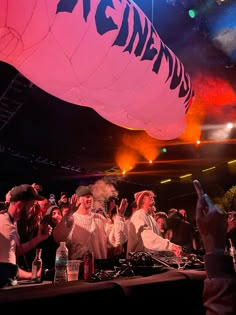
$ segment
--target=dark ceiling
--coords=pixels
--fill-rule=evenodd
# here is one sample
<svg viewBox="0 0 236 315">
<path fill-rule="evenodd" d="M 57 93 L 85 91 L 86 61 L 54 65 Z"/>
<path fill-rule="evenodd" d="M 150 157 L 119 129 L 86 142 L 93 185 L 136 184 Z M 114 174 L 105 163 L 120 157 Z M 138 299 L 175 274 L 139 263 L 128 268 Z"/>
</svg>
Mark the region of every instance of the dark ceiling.
<svg viewBox="0 0 236 315">
<path fill-rule="evenodd" d="M 214 165 L 218 170 L 219 177 L 227 187 L 235 181 L 235 175 L 229 172 L 227 161 L 235 159 L 236 138 L 235 125 L 228 137 L 224 137 L 219 129 L 224 127 L 225 123 L 230 121 L 235 124 L 236 110 L 236 70 L 234 60 L 212 42 L 209 33 L 209 24 L 215 15 L 211 12 L 219 13 L 223 6 L 214 1 L 211 10 L 206 11 L 195 19 L 191 19 L 188 15 L 188 10 L 192 5 L 199 8 L 204 1 L 136 0 L 136 2 L 153 23 L 162 40 L 180 58 L 193 80 L 195 95 L 198 101 L 191 106 L 196 106 L 196 112 L 200 114 L 199 99 L 204 102 L 205 113 L 201 123 L 201 144 L 197 145 L 193 142 L 187 142 L 180 139 L 165 141 L 159 141 L 151 138 L 142 131 L 131 131 L 112 124 L 101 117 L 92 109 L 67 103 L 48 94 L 23 77 L 16 69 L 0 61 L 0 117 L 1 171 L 3 182 L 15 182 L 35 179 L 41 181 L 74 178 L 72 179 L 108 176 L 122 178 L 117 157 L 118 152 L 135 150 L 135 142 L 138 148 L 135 167 L 123 177 L 125 181 L 145 185 L 155 185 L 166 179 L 180 180 L 180 176 L 190 173 L 195 177 L 199 177 L 206 173 L 201 171 Z M 149 164 L 140 153 L 140 139 L 156 148 L 159 154 L 153 164 Z M 163 147 L 167 149 L 166 153 L 162 152 Z M 219 131 L 212 134 L 212 130 Z M 210 177 L 212 172 L 208 171 Z M 221 102 L 216 101 L 222 98 Z"/>
</svg>

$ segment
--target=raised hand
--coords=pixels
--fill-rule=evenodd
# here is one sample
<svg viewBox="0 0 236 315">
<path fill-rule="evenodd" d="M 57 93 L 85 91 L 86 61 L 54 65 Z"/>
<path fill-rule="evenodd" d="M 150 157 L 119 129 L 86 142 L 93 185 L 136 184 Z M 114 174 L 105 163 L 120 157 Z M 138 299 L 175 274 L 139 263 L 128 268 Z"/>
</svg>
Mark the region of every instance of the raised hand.
<svg viewBox="0 0 236 315">
<path fill-rule="evenodd" d="M 53 230 L 51 226 L 49 224 L 45 224 L 43 223 L 39 225 L 38 236 L 39 236 L 41 240 L 45 240 L 46 239 L 52 234 L 52 230 Z"/>
<path fill-rule="evenodd" d="M 67 204 L 68 200 L 68 198 L 66 194 L 60 196 L 62 197 L 60 198 L 59 201 L 60 202 L 63 204 Z"/>
<path fill-rule="evenodd" d="M 226 241 L 227 227 L 227 223 L 225 213 L 216 205 L 215 205 L 207 194 L 203 193 L 202 195 L 199 195 L 196 208 L 196 222 L 203 242 L 206 253 L 214 253 L 220 250 L 224 252 Z"/>
<path fill-rule="evenodd" d="M 128 202 L 126 198 L 122 198 L 120 204 L 117 208 L 117 215 L 122 216 L 124 216 L 126 210 L 128 206 Z"/>
<path fill-rule="evenodd" d="M 68 215 L 72 215 L 78 208 L 80 204 L 79 198 L 75 195 L 77 194 L 73 194 L 71 197 L 70 199 L 69 197 L 69 208 Z"/>
</svg>

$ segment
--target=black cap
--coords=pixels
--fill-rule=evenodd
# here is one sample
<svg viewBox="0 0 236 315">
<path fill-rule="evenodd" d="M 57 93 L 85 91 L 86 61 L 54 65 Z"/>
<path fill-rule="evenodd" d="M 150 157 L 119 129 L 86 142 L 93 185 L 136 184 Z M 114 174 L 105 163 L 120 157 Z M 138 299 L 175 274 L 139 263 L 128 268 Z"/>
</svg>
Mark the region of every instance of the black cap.
<svg viewBox="0 0 236 315">
<path fill-rule="evenodd" d="M 22 201 L 39 200 L 43 200 L 46 198 L 38 194 L 37 190 L 36 190 L 29 184 L 21 184 L 23 185 L 15 186 L 10 192 L 10 202 Z"/>
<path fill-rule="evenodd" d="M 87 186 L 79 186 L 76 190 L 75 194 L 79 197 L 87 195 L 91 195 L 93 196 L 92 190 Z"/>
</svg>

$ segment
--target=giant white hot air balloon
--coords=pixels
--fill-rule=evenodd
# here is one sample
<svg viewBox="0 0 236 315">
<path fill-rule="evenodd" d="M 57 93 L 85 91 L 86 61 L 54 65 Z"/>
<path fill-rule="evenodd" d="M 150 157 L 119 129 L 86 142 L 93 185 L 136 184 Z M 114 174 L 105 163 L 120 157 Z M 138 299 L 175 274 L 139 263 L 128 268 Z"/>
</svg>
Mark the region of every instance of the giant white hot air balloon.
<svg viewBox="0 0 236 315">
<path fill-rule="evenodd" d="M 182 63 L 174 53 L 163 43 L 151 22 L 136 4 L 129 0 L 0 0 L 0 60 L 10 64 L 31 81 L 40 88 L 56 97 L 73 104 L 92 108 L 104 118 L 117 125 L 131 129 L 144 130 L 153 137 L 159 139 L 174 139 L 181 135 L 185 128 L 185 118 L 193 98 L 193 90 L 190 78 Z"/>
</svg>

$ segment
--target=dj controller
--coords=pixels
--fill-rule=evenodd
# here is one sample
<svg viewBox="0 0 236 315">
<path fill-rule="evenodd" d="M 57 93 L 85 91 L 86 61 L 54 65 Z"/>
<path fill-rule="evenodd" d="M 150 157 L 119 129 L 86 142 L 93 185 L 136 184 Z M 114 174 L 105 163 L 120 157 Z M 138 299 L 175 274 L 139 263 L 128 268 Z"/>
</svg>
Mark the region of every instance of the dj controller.
<svg viewBox="0 0 236 315">
<path fill-rule="evenodd" d="M 191 269 L 200 270 L 204 270 L 204 264 L 203 257 L 195 255 L 189 255 L 178 257 L 169 253 L 171 252 L 154 252 L 156 253 L 139 251 L 137 252 L 129 253 L 129 259 L 120 259 L 112 261 L 103 260 L 95 261 L 95 272 L 92 276 L 92 281 L 98 281 L 114 279 L 125 277 L 140 276 L 149 276 L 155 274 L 162 273 L 168 270 L 174 269 L 175 270 L 186 270 Z"/>
</svg>

